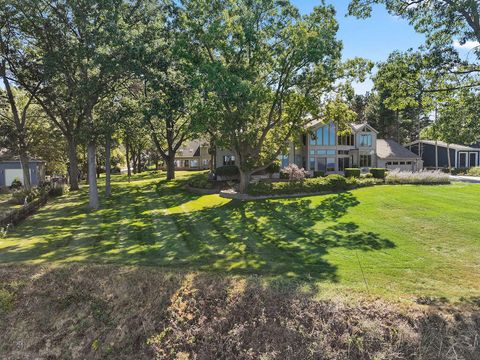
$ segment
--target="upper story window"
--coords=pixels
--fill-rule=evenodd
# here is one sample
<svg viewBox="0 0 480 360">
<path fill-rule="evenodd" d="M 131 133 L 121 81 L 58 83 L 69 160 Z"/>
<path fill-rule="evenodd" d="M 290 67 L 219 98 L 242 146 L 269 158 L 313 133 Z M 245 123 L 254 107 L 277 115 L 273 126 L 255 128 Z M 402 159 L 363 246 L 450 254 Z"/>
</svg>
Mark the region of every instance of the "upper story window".
<svg viewBox="0 0 480 360">
<path fill-rule="evenodd" d="M 355 136 L 352 134 L 348 135 L 344 135 L 338 136 L 337 142 L 339 146 L 340 145 L 353 146 L 355 145 L 355 139 L 354 141 Z"/>
<path fill-rule="evenodd" d="M 363 147 L 371 147 L 372 145 L 372 135 L 370 134 L 361 134 L 360 137 L 360 143 L 359 145 Z"/>
<path fill-rule="evenodd" d="M 224 166 L 229 165 L 235 165 L 235 156 L 233 155 L 225 155 L 223 158 L 223 164 Z"/>
<path fill-rule="evenodd" d="M 335 128 L 333 124 L 327 124 L 317 129 L 316 133 L 310 136 L 310 145 L 330 146 L 334 146 L 336 141 L 336 135 Z"/>
</svg>

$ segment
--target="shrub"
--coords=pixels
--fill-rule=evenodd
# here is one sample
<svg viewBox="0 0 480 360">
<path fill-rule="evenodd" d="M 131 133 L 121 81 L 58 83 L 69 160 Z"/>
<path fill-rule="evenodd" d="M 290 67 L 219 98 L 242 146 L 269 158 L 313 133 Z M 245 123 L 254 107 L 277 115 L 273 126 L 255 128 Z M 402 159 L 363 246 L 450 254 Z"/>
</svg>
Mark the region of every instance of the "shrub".
<svg viewBox="0 0 480 360">
<path fill-rule="evenodd" d="M 214 186 L 213 182 L 209 180 L 208 175 L 209 174 L 204 173 L 202 174 L 196 175 L 192 177 L 188 180 L 188 185 L 195 188 L 204 189 L 212 189 L 215 187 Z"/>
<path fill-rule="evenodd" d="M 389 171 L 385 180 L 387 184 L 449 184 L 450 182 L 449 175 L 439 170 L 433 171 L 427 171 L 423 170 L 418 172 L 403 171 L 397 170 Z"/>
<path fill-rule="evenodd" d="M 33 189 L 29 191 L 24 189 L 19 189 L 21 190 L 17 190 L 12 193 L 12 202 L 19 205 L 24 205 L 22 204 L 28 203 L 32 201 L 39 196 L 39 192 L 37 189 Z"/>
<path fill-rule="evenodd" d="M 350 177 L 359 178 L 361 173 L 361 170 L 357 168 L 346 168 L 344 172 L 345 172 L 345 177 L 349 178 Z"/>
<path fill-rule="evenodd" d="M 370 168 L 370 172 L 374 178 L 379 179 L 384 179 L 386 174 L 386 169 L 382 168 Z"/>
<path fill-rule="evenodd" d="M 450 171 L 451 174 L 454 175 L 464 175 L 468 173 L 469 169 L 467 168 L 452 168 Z"/>
<path fill-rule="evenodd" d="M 480 176 L 480 167 L 473 167 L 469 169 L 467 174 L 471 176 Z"/>
<path fill-rule="evenodd" d="M 315 171 L 314 170 L 313 175 L 314 178 L 323 177 L 325 176 L 325 173 L 322 171 Z"/>
<path fill-rule="evenodd" d="M 239 175 L 239 170 L 237 166 L 235 165 L 227 165 L 219 167 L 215 170 L 215 174 L 218 176 L 227 177 L 234 177 Z"/>
<path fill-rule="evenodd" d="M 276 161 L 271 164 L 265 169 L 266 173 L 271 174 L 278 173 L 280 170 L 280 162 L 278 161 Z"/>
<path fill-rule="evenodd" d="M 62 196 L 68 192 L 68 188 L 62 185 L 58 185 L 51 188 L 50 188 L 48 192 L 50 196 L 55 197 L 57 197 Z"/>
<path fill-rule="evenodd" d="M 347 184 L 346 179 L 344 176 L 337 174 L 332 174 L 330 175 L 329 175 L 325 178 L 326 182 L 326 184 L 330 189 L 335 190 L 341 190 L 345 189 Z"/>
<path fill-rule="evenodd" d="M 373 175 L 370 173 L 364 173 L 366 174 L 362 174 L 361 173 L 360 178 L 363 179 L 373 178 Z"/>
<path fill-rule="evenodd" d="M 23 186 L 21 181 L 18 179 L 14 179 L 11 184 L 10 187 L 13 190 L 19 189 Z"/>
<path fill-rule="evenodd" d="M 289 180 L 292 181 L 303 181 L 308 173 L 302 168 L 300 168 L 295 164 L 289 164 L 288 166 L 281 170 L 282 173 L 287 174 Z"/>
</svg>

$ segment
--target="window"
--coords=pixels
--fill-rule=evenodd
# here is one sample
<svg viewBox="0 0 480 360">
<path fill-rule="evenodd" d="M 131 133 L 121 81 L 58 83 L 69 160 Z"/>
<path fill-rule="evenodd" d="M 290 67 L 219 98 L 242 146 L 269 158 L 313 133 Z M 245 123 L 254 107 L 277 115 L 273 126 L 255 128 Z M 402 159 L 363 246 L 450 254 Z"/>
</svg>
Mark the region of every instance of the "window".
<svg viewBox="0 0 480 360">
<path fill-rule="evenodd" d="M 321 127 L 317 129 L 316 136 L 316 144 L 319 145 L 323 145 L 323 127 Z"/>
<path fill-rule="evenodd" d="M 327 158 L 327 166 L 326 171 L 335 171 L 335 158 Z"/>
<path fill-rule="evenodd" d="M 235 156 L 233 155 L 225 155 L 223 158 L 223 165 L 235 165 Z"/>
<path fill-rule="evenodd" d="M 207 159 L 203 159 L 203 166 L 208 166 L 209 162 L 209 160 Z"/>
<path fill-rule="evenodd" d="M 330 133 L 329 140 L 329 144 L 330 146 L 334 146 L 336 141 L 336 137 L 335 128 L 333 124 L 330 124 L 329 133 Z"/>
<path fill-rule="evenodd" d="M 319 155 L 326 155 L 327 153 L 327 151 L 325 150 L 318 150 L 317 153 Z"/>
<path fill-rule="evenodd" d="M 337 141 L 338 141 L 338 145 L 349 146 L 354 146 L 354 135 L 352 134 L 350 135 L 346 135 L 338 136 Z"/>
<path fill-rule="evenodd" d="M 360 155 L 360 167 L 371 167 L 372 165 L 372 156 L 370 155 Z"/>
<path fill-rule="evenodd" d="M 326 153 L 327 151 L 327 155 L 335 155 L 336 153 L 336 151 L 334 150 L 327 150 Z"/>
<path fill-rule="evenodd" d="M 310 134 L 310 145 L 316 145 L 316 139 L 317 139 L 316 135 L 312 134 L 311 136 Z"/>
<path fill-rule="evenodd" d="M 349 153 L 349 151 L 347 150 L 339 150 L 338 153 L 340 155 L 348 155 Z"/>
<path fill-rule="evenodd" d="M 360 146 L 365 147 L 371 147 L 372 145 L 372 135 L 370 134 L 361 134 L 360 139 Z"/>
<path fill-rule="evenodd" d="M 283 168 L 288 166 L 289 164 L 289 156 L 287 155 L 281 155 L 280 154 L 279 159 L 281 162 L 281 167 Z"/>
<path fill-rule="evenodd" d="M 339 171 L 343 171 L 346 169 L 344 168 L 349 168 L 350 159 L 348 158 L 340 158 L 338 159 Z"/>
<path fill-rule="evenodd" d="M 198 167 L 198 160 L 191 160 L 190 163 L 190 167 Z"/>
<path fill-rule="evenodd" d="M 315 158 L 311 157 L 309 160 L 309 168 L 311 171 L 315 171 Z"/>
<path fill-rule="evenodd" d="M 317 170 L 319 171 L 323 171 L 323 172 L 327 171 L 327 159 L 325 158 L 317 158 Z"/>
<path fill-rule="evenodd" d="M 310 150 L 310 155 L 315 155 L 315 150 Z"/>
</svg>

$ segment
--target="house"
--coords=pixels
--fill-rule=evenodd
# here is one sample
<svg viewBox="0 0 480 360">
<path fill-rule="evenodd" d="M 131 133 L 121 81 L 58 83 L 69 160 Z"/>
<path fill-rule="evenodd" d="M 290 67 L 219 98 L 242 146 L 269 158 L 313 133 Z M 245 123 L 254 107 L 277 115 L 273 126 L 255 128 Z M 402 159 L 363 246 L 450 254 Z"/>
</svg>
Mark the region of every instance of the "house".
<svg viewBox="0 0 480 360">
<path fill-rule="evenodd" d="M 175 158 L 175 166 L 177 170 L 202 170 L 210 168 L 210 161 L 209 146 L 208 142 L 204 141 L 200 139 L 197 139 L 188 141 L 178 149 Z"/>
<path fill-rule="evenodd" d="M 317 171 L 327 173 L 342 173 L 346 168 L 357 167 L 365 171 L 373 167 L 385 167 L 391 169 L 398 169 L 418 171 L 423 168 L 421 158 L 394 141 L 378 139 L 378 132 L 367 123 L 349 125 L 349 129 L 338 134 L 334 123 L 325 123 L 321 121 L 314 121 L 307 125 L 305 133 L 296 141 L 290 143 L 288 153 L 279 157 L 282 169 L 290 164 L 295 164 L 311 172 Z M 234 152 L 223 150 L 217 151 L 216 160 L 217 166 L 230 165 L 235 165 L 236 156 Z"/>
<path fill-rule="evenodd" d="M 480 148 L 473 147 L 456 144 L 448 144 L 442 141 L 428 140 L 418 140 L 406 145 L 409 149 L 422 158 L 425 167 L 433 168 L 436 167 L 436 156 L 438 159 L 438 167 L 443 168 L 448 168 L 448 150 L 450 153 L 450 157 L 451 167 L 456 168 L 465 168 L 477 166 L 480 166 Z"/>
<path fill-rule="evenodd" d="M 0 150 L 0 188 L 11 186 L 12 182 L 16 179 L 24 183 L 23 170 L 18 156 L 11 155 L 8 151 Z M 45 178 L 45 161 L 33 158 L 29 160 L 30 180 L 32 186 L 37 186 L 43 182 Z"/>
<path fill-rule="evenodd" d="M 395 169 L 399 169 L 403 171 L 417 171 L 423 169 L 423 162 L 421 157 L 392 140 L 377 139 L 377 149 L 378 167 L 385 168 L 390 170 Z"/>
</svg>

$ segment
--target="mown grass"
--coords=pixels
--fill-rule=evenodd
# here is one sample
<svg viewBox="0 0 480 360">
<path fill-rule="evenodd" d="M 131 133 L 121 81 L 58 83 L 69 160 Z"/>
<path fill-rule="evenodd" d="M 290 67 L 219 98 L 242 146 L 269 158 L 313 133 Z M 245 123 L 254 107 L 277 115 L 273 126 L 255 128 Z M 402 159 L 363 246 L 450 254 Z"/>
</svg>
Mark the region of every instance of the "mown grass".
<svg viewBox="0 0 480 360">
<path fill-rule="evenodd" d="M 113 179 L 113 197 L 102 200 L 101 209 L 95 212 L 86 212 L 87 198 L 86 189 L 55 200 L 0 240 L 0 263 L 86 262 L 162 266 L 174 269 L 201 270 L 235 274 L 260 274 L 270 278 L 297 278 L 316 284 L 322 293 L 357 291 L 397 298 L 425 297 L 472 298 L 480 296 L 480 259 L 478 252 L 480 245 L 479 207 L 480 185 L 458 184 L 446 186 L 379 186 L 330 195 L 242 203 L 221 198 L 217 195 L 196 195 L 185 192 L 181 187 L 191 173 L 179 172 L 177 181 L 167 182 L 157 173 L 137 175 L 130 184 L 123 175 Z"/>
</svg>

